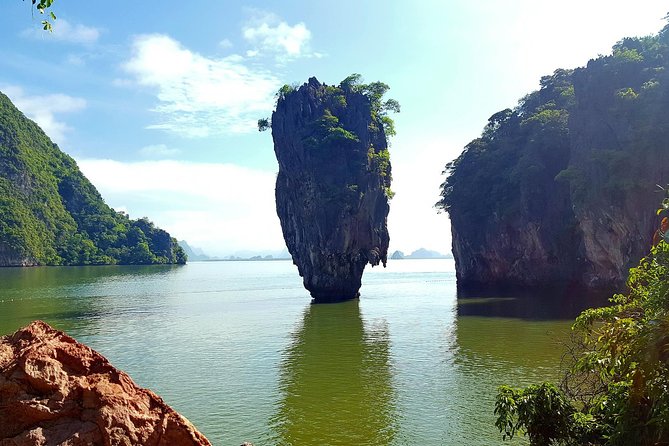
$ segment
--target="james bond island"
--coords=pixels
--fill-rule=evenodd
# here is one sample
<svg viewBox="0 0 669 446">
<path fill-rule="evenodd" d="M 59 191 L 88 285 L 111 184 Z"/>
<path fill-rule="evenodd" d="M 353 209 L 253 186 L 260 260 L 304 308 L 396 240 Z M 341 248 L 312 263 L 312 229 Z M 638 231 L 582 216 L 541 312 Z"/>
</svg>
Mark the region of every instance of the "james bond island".
<svg viewBox="0 0 669 446">
<path fill-rule="evenodd" d="M 298 88 L 285 85 L 277 95 L 277 103 L 271 121 L 262 119 L 258 122 L 260 131 L 271 127 L 279 170 L 276 186 L 276 205 L 285 241 L 307 289 L 316 302 L 341 301 L 358 297 L 363 271 L 366 265 L 386 264 L 389 236 L 386 222 L 389 209 L 391 174 L 387 137 L 394 134 L 393 122 L 387 115 L 388 111 L 399 112 L 399 104 L 391 99 L 383 101 L 383 96 L 389 87 L 381 82 L 361 84 L 359 75 L 351 75 L 337 86 L 322 84 L 314 77 Z"/>
</svg>

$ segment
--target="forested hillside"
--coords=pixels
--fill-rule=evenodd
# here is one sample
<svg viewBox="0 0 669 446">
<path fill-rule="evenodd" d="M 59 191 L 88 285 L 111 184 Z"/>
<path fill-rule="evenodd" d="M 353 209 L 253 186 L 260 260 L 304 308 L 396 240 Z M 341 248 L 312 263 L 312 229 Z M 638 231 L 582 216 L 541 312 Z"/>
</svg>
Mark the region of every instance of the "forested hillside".
<svg viewBox="0 0 669 446">
<path fill-rule="evenodd" d="M 657 221 L 652 209 L 658 200 L 658 185 L 669 181 L 669 27 L 665 27 L 659 34 L 640 38 L 625 38 L 614 46 L 611 54 L 591 60 L 585 67 L 572 70 L 560 69 L 541 79 L 540 89 L 523 97 L 515 108 L 503 110 L 491 116 L 480 137 L 470 142 L 460 156 L 446 167 L 447 177 L 443 185 L 442 197 L 437 206 L 448 211 L 452 222 L 453 248 L 460 288 L 518 288 L 552 286 L 581 286 L 592 289 L 621 288 L 628 270 L 648 251 Z"/>
<path fill-rule="evenodd" d="M 185 263 L 186 258 L 182 250 L 168 233 L 156 227 L 147 219 L 131 220 L 124 213 L 116 212 L 106 205 L 98 192 L 79 170 L 74 160 L 59 149 L 35 123 L 25 117 L 6 96 L 0 93 L 0 266 L 117 264 Z"/>
</svg>

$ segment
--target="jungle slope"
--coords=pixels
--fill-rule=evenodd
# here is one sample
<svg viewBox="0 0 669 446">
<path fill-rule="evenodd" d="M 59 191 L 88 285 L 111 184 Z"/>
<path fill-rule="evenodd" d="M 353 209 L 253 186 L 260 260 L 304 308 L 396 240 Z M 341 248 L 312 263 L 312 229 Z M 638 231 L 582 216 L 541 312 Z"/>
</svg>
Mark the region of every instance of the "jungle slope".
<svg viewBox="0 0 669 446">
<path fill-rule="evenodd" d="M 126 214 L 115 211 L 105 204 L 97 190 L 82 174 L 73 159 L 61 151 L 35 123 L 24 116 L 4 94 L 0 93 L 0 266 L 185 263 L 186 256 L 175 240 L 165 231 L 155 227 L 148 219 L 130 220 Z"/>
</svg>

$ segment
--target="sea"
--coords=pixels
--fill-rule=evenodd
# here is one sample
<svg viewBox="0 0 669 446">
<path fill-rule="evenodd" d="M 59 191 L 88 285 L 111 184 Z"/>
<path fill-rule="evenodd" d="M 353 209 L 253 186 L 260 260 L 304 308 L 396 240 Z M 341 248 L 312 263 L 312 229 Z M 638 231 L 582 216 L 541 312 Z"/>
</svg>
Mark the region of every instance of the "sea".
<svg viewBox="0 0 669 446">
<path fill-rule="evenodd" d="M 0 268 L 0 335 L 8 334 L 36 319 L 43 320 L 103 354 L 112 364 L 128 373 L 138 385 L 152 389 L 217 445 L 239 446 L 244 440 L 261 445 L 467 445 L 526 444 L 522 438 L 504 442 L 495 425 L 494 400 L 499 385 L 521 386 L 559 378 L 572 320 L 586 304 L 578 295 L 558 300 L 539 295 L 515 297 L 493 295 L 458 297 L 453 260 L 389 260 L 387 267 L 366 267 L 360 299 L 337 304 L 313 304 L 292 261 L 241 261 L 193 262 L 183 266 L 121 266 Z"/>
</svg>

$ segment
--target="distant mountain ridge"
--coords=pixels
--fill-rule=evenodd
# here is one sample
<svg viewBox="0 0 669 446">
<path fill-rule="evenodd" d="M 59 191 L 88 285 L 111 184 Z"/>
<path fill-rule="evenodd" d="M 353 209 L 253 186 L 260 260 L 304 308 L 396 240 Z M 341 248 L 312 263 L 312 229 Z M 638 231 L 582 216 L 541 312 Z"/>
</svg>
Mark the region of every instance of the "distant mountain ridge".
<svg viewBox="0 0 669 446">
<path fill-rule="evenodd" d="M 190 246 L 185 240 L 179 240 L 178 244 L 183 250 L 187 256 L 188 260 L 193 261 L 203 261 L 215 259 L 205 254 L 202 249 Z"/>
<path fill-rule="evenodd" d="M 242 250 L 236 251 L 232 254 L 220 257 L 218 256 L 211 256 L 207 254 L 200 248 L 192 246 L 185 240 L 180 240 L 179 244 L 187 255 L 189 260 L 194 261 L 245 261 L 249 260 L 253 261 L 266 260 L 291 260 L 290 254 L 286 248 L 280 251 L 272 250 L 261 251 L 247 250 Z"/>
<path fill-rule="evenodd" d="M 391 255 L 391 259 L 395 260 L 404 259 L 449 259 L 453 258 L 451 254 L 443 254 L 439 252 L 433 250 L 429 250 L 425 248 L 420 248 L 407 255 L 406 255 L 401 251 L 396 251 Z"/>
<path fill-rule="evenodd" d="M 148 264 L 185 263 L 187 258 L 184 252 L 167 232 L 154 226 L 147 218 L 132 220 L 124 212 L 117 212 L 106 205 L 96 188 L 85 178 L 72 158 L 61 151 L 35 123 L 27 118 L 14 106 L 6 95 L 0 93 L 0 266 L 119 264 Z"/>
</svg>

